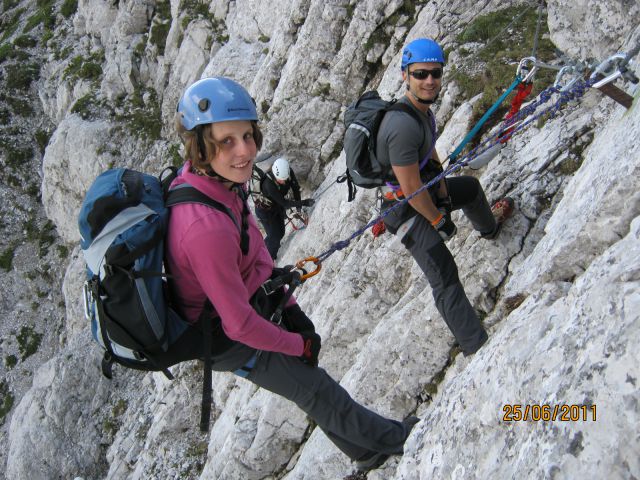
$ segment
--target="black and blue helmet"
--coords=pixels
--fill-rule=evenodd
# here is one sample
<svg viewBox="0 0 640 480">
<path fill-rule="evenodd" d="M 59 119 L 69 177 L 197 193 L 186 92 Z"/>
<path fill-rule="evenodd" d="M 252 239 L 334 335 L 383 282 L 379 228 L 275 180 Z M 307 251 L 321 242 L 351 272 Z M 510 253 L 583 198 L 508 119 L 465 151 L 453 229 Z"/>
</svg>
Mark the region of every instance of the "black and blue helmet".
<svg viewBox="0 0 640 480">
<path fill-rule="evenodd" d="M 214 77 L 199 80 L 186 89 L 178 104 L 177 110 L 181 115 L 181 122 L 185 129 L 190 130 L 199 125 L 237 120 L 258 121 L 258 117 L 254 100 L 244 87 L 232 80 L 224 77 Z"/>
</svg>

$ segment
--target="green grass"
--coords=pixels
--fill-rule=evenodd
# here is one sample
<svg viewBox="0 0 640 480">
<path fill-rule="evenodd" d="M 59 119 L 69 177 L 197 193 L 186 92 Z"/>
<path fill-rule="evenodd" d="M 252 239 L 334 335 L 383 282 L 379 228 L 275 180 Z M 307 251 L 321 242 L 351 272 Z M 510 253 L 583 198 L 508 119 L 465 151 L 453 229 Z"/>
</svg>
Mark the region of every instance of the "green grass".
<svg viewBox="0 0 640 480">
<path fill-rule="evenodd" d="M 69 249 L 67 246 L 63 245 L 59 245 L 57 246 L 58 256 L 62 259 L 66 259 L 69 255 Z"/>
<path fill-rule="evenodd" d="M 0 384 L 0 426 L 4 424 L 7 415 L 11 410 L 13 406 L 14 402 L 14 397 L 12 393 L 9 389 L 9 385 L 3 380 Z"/>
<path fill-rule="evenodd" d="M 532 8 L 523 15 L 524 6 L 508 7 L 477 18 L 456 38 L 461 45 L 458 51 L 465 55 L 459 65 L 452 65 L 453 73 L 449 78 L 457 82 L 465 99 L 469 99 L 480 93 L 484 94 L 474 107 L 471 122 L 476 123 L 506 90 L 516 77 L 517 65 L 521 59 L 531 55 L 533 47 L 538 14 L 536 9 Z M 545 37 L 548 32 L 546 16 L 543 16 L 538 39 L 536 58 L 543 62 L 551 62 L 555 57 L 555 46 Z M 536 73 L 533 90 L 528 99 L 532 98 L 553 83 L 556 72 L 546 69 L 541 69 Z M 477 138 L 494 126 L 510 108 L 511 95 L 493 115 L 483 128 Z M 479 74 L 470 75 L 466 73 L 479 60 L 484 63 L 484 70 Z M 465 49 L 464 43 L 479 42 L 486 45 L 475 53 Z M 517 16 L 521 16 L 506 32 L 500 34 Z"/>
<path fill-rule="evenodd" d="M 208 449 L 208 441 L 200 441 L 188 447 L 186 454 L 189 457 L 202 457 L 207 455 Z"/>
<path fill-rule="evenodd" d="M 200 16 L 207 18 L 213 17 L 209 11 L 210 2 L 202 0 L 183 0 L 181 4 L 182 10 L 190 13 L 193 17 Z"/>
<path fill-rule="evenodd" d="M 21 17 L 25 10 L 24 8 L 20 8 L 13 13 L 12 17 L 6 20 L 1 20 L 0 27 L 0 32 L 2 33 L 2 37 L 0 38 L 0 42 L 3 42 L 7 39 L 12 36 L 22 23 Z"/>
<path fill-rule="evenodd" d="M 15 48 L 9 43 L 5 43 L 1 45 L 0 46 L 0 63 L 4 62 L 6 60 L 15 56 Z"/>
<path fill-rule="evenodd" d="M 86 58 L 79 54 L 70 60 L 63 73 L 63 78 L 72 80 L 77 79 L 98 80 L 103 73 L 101 64 L 104 63 L 104 52 L 100 51 L 93 54 Z"/>
<path fill-rule="evenodd" d="M 8 173 L 11 175 L 15 173 L 29 168 L 28 166 L 33 157 L 33 149 L 30 145 L 22 146 L 18 146 L 15 141 L 3 138 L 0 141 L 0 150 L 5 155 L 6 167 L 2 173 Z"/>
<path fill-rule="evenodd" d="M 25 117 L 29 117 L 34 113 L 34 109 L 31 103 L 27 100 L 16 95 L 12 95 L 2 98 L 11 108 L 13 113 L 20 116 Z"/>
<path fill-rule="evenodd" d="M 12 263 L 15 253 L 16 245 L 11 245 L 4 250 L 0 255 L 0 268 L 6 271 L 10 271 L 12 268 Z"/>
<path fill-rule="evenodd" d="M 48 144 L 51 135 L 50 131 L 39 129 L 34 133 L 34 139 L 35 139 L 41 153 L 44 154 L 45 149 Z"/>
<path fill-rule="evenodd" d="M 37 41 L 34 37 L 27 35 L 22 35 L 18 37 L 13 41 L 13 42 L 15 46 L 23 48 L 31 48 L 36 46 L 37 45 Z"/>
<path fill-rule="evenodd" d="M 126 113 L 116 116 L 116 120 L 120 121 L 127 130 L 133 135 L 144 140 L 156 140 L 160 138 L 161 134 L 162 122 L 160 106 L 156 94 L 154 90 L 146 90 L 136 89 L 133 94 L 120 100 L 121 105 Z M 147 104 L 142 98 L 148 93 Z"/>
<path fill-rule="evenodd" d="M 19 351 L 22 359 L 23 360 L 32 355 L 36 352 L 40 345 L 43 335 L 35 331 L 35 329 L 31 326 L 22 326 L 16 338 L 17 338 Z"/>
<path fill-rule="evenodd" d="M 35 14 L 29 17 L 23 30 L 25 33 L 30 31 L 42 23 L 45 28 L 52 29 L 55 25 L 55 15 L 53 8 L 55 4 L 55 0 L 50 0 L 46 1 L 37 1 L 39 7 Z"/>
<path fill-rule="evenodd" d="M 39 255 L 42 259 L 48 252 L 49 248 L 55 241 L 56 237 L 55 232 L 56 234 L 55 226 L 51 220 L 47 220 L 44 226 L 41 227 L 38 232 L 38 239 Z"/>
<path fill-rule="evenodd" d="M 169 20 L 154 20 L 151 27 L 150 34 L 150 43 L 156 46 L 158 50 L 159 55 L 164 55 L 166 45 L 166 41 L 170 28 L 171 24 Z"/>
<path fill-rule="evenodd" d="M 126 400 L 120 399 L 119 399 L 114 406 L 112 410 L 112 412 L 113 416 L 117 418 L 123 415 L 127 409 L 128 404 L 127 404 Z"/>
<path fill-rule="evenodd" d="M 60 9 L 60 13 L 66 18 L 68 18 L 72 15 L 76 13 L 77 9 L 77 0 L 65 0 L 62 5 Z"/>
<path fill-rule="evenodd" d="M 88 93 L 82 97 L 77 100 L 71 108 L 71 112 L 79 115 L 82 119 L 86 120 L 91 119 L 95 117 L 99 108 L 101 104 L 96 98 L 94 93 Z"/>
<path fill-rule="evenodd" d="M 19 1 L 20 0 L 3 0 L 3 13 L 6 12 L 17 5 L 18 5 Z"/>
<path fill-rule="evenodd" d="M 25 64 L 8 65 L 6 68 L 6 84 L 8 89 L 22 90 L 26 90 L 31 86 L 32 82 L 38 79 L 40 74 L 40 65 L 36 63 L 29 63 Z"/>
<path fill-rule="evenodd" d="M 15 367 L 17 365 L 18 359 L 15 355 L 11 354 L 6 356 L 4 362 L 7 369 L 11 369 Z"/>
<path fill-rule="evenodd" d="M 173 166 L 179 167 L 184 164 L 184 159 L 181 153 L 182 151 L 182 146 L 179 144 L 173 144 L 169 146 L 168 150 L 171 158 L 171 162 Z"/>
<path fill-rule="evenodd" d="M 48 41 L 52 38 L 53 38 L 54 34 L 52 30 L 48 29 L 45 28 L 41 37 L 40 40 L 41 45 L 46 45 Z"/>
</svg>

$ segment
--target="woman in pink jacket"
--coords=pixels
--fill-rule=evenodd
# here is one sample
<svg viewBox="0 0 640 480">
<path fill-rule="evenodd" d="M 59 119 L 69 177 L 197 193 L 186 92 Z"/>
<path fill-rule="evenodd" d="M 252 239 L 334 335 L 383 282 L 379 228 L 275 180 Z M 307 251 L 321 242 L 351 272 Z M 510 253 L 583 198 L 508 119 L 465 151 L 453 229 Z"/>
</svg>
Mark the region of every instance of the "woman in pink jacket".
<svg viewBox="0 0 640 480">
<path fill-rule="evenodd" d="M 360 470 L 368 470 L 382 464 L 388 456 L 402 453 L 404 443 L 417 418 L 411 417 L 402 422 L 386 419 L 355 402 L 344 389 L 317 365 L 321 342 L 312 324 L 291 296 L 284 310 L 282 325 L 267 320 L 283 297 L 284 289 L 267 296 L 261 286 L 272 277 L 274 265 L 255 221 L 248 208 L 245 184 L 251 177 L 253 162 L 262 143 L 255 103 L 244 88 L 230 79 L 219 77 L 200 80 L 187 88 L 179 102 L 177 128 L 185 146 L 185 164 L 171 188 L 187 184 L 226 207 L 227 213 L 199 203 L 182 204 L 172 207 L 167 238 L 167 265 L 173 278 L 172 289 L 176 306 L 187 320 L 198 327 L 205 304 L 213 306 L 213 370 L 234 372 L 259 386 L 293 401 L 315 421 L 336 446 L 357 463 Z"/>
</svg>

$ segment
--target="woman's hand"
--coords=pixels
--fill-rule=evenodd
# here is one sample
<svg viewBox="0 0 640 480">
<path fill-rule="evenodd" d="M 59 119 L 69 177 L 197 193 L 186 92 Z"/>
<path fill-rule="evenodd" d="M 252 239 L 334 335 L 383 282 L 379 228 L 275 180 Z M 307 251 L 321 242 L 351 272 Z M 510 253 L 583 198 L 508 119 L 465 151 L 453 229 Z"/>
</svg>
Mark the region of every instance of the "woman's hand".
<svg viewBox="0 0 640 480">
<path fill-rule="evenodd" d="M 300 357 L 303 362 L 313 367 L 318 367 L 318 357 L 321 347 L 321 337 L 314 332 L 301 332 L 300 334 L 303 340 L 303 353 Z"/>
<path fill-rule="evenodd" d="M 313 323 L 301 309 L 299 305 L 295 304 L 288 307 L 284 310 L 283 322 L 285 325 L 288 331 L 297 333 L 306 332 L 315 332 L 315 328 Z"/>
</svg>

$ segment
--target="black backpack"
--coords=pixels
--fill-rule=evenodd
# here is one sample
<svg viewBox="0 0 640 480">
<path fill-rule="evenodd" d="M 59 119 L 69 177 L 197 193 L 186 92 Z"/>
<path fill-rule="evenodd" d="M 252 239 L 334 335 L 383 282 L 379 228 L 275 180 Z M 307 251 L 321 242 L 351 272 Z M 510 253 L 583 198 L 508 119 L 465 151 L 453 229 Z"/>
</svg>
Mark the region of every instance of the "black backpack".
<svg viewBox="0 0 640 480">
<path fill-rule="evenodd" d="M 381 186 L 394 178 L 389 166 L 381 165 L 376 155 L 376 138 L 379 127 L 386 112 L 393 110 L 405 112 L 413 117 L 417 122 L 421 123 L 419 116 L 409 105 L 394 100 L 388 101 L 381 99 L 377 91 L 368 91 L 347 107 L 344 116 L 344 122 L 346 129 L 344 137 L 344 147 L 347 169 L 344 175 L 338 178 L 339 183 L 347 182 L 349 189 L 349 202 L 355 198 L 356 186 L 369 189 Z"/>
<path fill-rule="evenodd" d="M 171 306 L 166 279 L 169 275 L 164 270 L 164 240 L 171 206 L 184 203 L 201 203 L 227 214 L 239 229 L 239 224 L 229 209 L 185 183 L 169 191 L 169 185 L 176 175 L 174 167 L 163 179 L 129 169 L 120 168 L 107 171 L 98 176 L 85 195 L 78 219 L 82 249 L 87 265 L 87 281 L 84 287 L 85 315 L 90 322 L 93 337 L 105 350 L 102 362 L 102 373 L 111 379 L 113 362 L 129 368 L 148 371 L 162 371 L 169 379 L 173 378 L 168 368 L 178 362 L 194 358 L 172 352 L 172 344 L 190 327 Z M 211 401 L 211 341 L 212 305 L 207 301 L 201 319 L 203 332 L 204 372 L 201 429 L 208 429 Z"/>
</svg>

